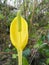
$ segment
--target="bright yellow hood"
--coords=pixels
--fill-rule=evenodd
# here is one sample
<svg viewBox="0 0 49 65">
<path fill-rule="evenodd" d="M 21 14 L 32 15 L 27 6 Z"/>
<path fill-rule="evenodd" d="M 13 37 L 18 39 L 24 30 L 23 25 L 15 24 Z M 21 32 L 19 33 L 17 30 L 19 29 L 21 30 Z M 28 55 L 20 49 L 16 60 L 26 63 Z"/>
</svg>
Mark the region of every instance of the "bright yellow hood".
<svg viewBox="0 0 49 65">
<path fill-rule="evenodd" d="M 28 25 L 24 18 L 21 17 L 21 31 L 19 33 L 18 28 L 18 23 L 17 19 L 19 18 L 15 17 L 11 24 L 10 29 L 10 38 L 12 43 L 17 49 L 18 50 L 23 50 L 27 44 L 28 38 Z"/>
</svg>

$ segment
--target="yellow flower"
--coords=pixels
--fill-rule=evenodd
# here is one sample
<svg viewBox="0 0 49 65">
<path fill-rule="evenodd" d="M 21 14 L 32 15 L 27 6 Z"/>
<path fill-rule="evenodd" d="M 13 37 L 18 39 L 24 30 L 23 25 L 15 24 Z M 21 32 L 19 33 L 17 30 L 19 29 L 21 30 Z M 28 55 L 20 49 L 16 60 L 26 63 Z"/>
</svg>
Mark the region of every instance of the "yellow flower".
<svg viewBox="0 0 49 65">
<path fill-rule="evenodd" d="M 28 27 L 27 23 L 24 19 L 24 18 L 21 17 L 21 22 L 20 20 L 21 24 L 21 31 L 19 31 L 19 26 L 18 28 L 19 24 L 18 26 L 18 19 L 17 21 L 18 17 L 15 17 L 11 24 L 10 29 L 10 38 L 12 43 L 17 49 L 18 50 L 23 50 L 27 44 L 28 38 Z"/>
<path fill-rule="evenodd" d="M 28 26 L 26 21 L 22 16 L 21 18 L 20 13 L 18 13 L 17 17 L 15 17 L 11 24 L 10 29 L 10 38 L 13 45 L 14 45 L 18 52 L 18 65 L 22 65 L 22 51 L 25 47 L 27 45 L 28 37 Z"/>
</svg>

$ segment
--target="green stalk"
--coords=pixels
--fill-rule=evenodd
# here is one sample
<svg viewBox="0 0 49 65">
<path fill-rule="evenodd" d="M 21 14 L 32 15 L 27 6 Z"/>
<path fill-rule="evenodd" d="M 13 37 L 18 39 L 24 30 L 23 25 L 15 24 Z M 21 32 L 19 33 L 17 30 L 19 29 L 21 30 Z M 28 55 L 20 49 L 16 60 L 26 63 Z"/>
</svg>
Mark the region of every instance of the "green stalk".
<svg viewBox="0 0 49 65">
<path fill-rule="evenodd" d="M 18 65 L 22 65 L 22 50 L 21 50 L 19 51 L 18 52 Z"/>
</svg>

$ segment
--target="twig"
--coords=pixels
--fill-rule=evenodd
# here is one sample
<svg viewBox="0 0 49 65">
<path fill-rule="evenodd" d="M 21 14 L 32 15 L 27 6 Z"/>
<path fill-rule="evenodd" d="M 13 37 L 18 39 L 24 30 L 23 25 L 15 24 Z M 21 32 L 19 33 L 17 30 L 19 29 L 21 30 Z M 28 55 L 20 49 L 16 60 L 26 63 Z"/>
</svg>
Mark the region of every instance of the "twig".
<svg viewBox="0 0 49 65">
<path fill-rule="evenodd" d="M 0 52 L 0 54 L 15 54 L 12 52 Z"/>
</svg>

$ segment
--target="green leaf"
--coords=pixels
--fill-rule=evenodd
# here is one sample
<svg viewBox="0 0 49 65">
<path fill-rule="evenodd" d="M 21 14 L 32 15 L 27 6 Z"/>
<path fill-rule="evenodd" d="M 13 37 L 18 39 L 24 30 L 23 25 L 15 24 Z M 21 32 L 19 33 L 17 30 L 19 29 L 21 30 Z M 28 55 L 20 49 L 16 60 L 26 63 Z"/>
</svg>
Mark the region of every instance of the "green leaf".
<svg viewBox="0 0 49 65">
<path fill-rule="evenodd" d="M 46 64 L 48 65 L 49 63 L 49 58 L 46 59 Z"/>
<path fill-rule="evenodd" d="M 15 58 L 19 55 L 16 54 L 12 54 L 12 58 Z"/>
<path fill-rule="evenodd" d="M 4 16 L 1 12 L 0 15 L 0 20 L 4 19 Z"/>
<path fill-rule="evenodd" d="M 40 46 L 41 46 L 43 42 L 39 39 L 36 44 L 35 46 L 34 44 L 34 48 L 40 48 Z"/>
<path fill-rule="evenodd" d="M 23 56 L 22 61 L 22 65 L 29 65 L 29 64 L 26 58 Z"/>
<path fill-rule="evenodd" d="M 49 49 L 46 49 L 45 52 L 45 54 L 48 58 L 49 56 Z"/>
<path fill-rule="evenodd" d="M 7 48 L 3 51 L 8 52 L 10 52 L 10 50 L 11 49 Z"/>
<path fill-rule="evenodd" d="M 47 36 L 48 40 L 49 42 L 49 32 Z"/>
<path fill-rule="evenodd" d="M 28 56 L 30 55 L 30 49 L 28 47 L 27 49 L 23 51 L 23 55 L 27 57 Z"/>
</svg>

